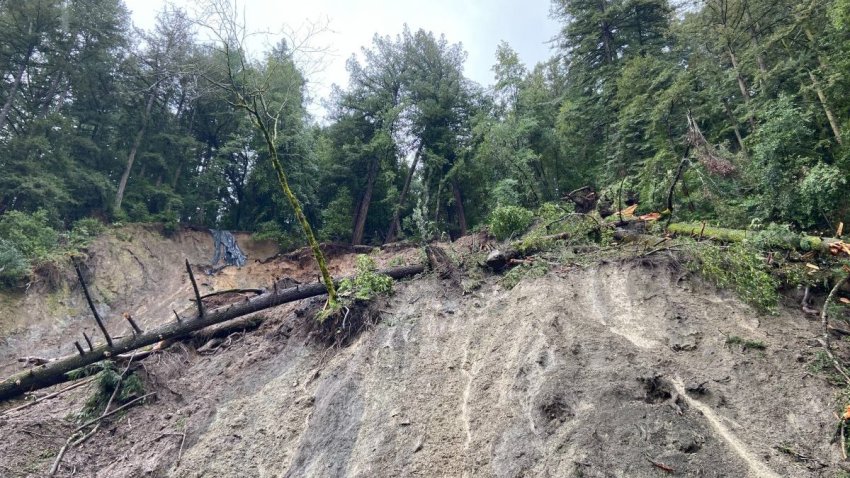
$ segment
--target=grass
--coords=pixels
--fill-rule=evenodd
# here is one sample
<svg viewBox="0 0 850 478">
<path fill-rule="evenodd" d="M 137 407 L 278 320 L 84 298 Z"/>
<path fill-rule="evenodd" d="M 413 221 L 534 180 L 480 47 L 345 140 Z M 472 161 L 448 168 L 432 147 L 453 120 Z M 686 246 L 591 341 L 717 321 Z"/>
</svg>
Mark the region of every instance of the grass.
<svg viewBox="0 0 850 478">
<path fill-rule="evenodd" d="M 502 286 L 508 289 L 512 289 L 523 279 L 527 277 L 535 278 L 544 276 L 549 270 L 549 266 L 544 262 L 536 261 L 530 264 L 522 264 L 513 268 L 506 273 L 505 273 L 500 282 Z"/>
<path fill-rule="evenodd" d="M 739 336 L 733 336 L 728 337 L 725 343 L 727 347 L 740 346 L 743 351 L 752 350 L 757 350 L 761 351 L 766 349 L 767 345 L 763 342 L 758 340 L 746 339 Z"/>
<path fill-rule="evenodd" d="M 779 302 L 779 281 L 771 272 L 761 252 L 744 243 L 734 244 L 728 247 L 707 243 L 692 243 L 687 248 L 691 259 L 688 263 L 689 268 L 721 288 L 730 289 L 740 298 L 761 312 L 776 313 Z"/>
</svg>

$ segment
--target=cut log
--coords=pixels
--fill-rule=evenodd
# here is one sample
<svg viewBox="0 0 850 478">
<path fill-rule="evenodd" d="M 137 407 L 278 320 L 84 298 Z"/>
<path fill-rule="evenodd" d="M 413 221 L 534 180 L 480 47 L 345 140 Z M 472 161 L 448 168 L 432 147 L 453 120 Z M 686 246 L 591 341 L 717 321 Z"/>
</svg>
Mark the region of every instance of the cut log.
<svg viewBox="0 0 850 478">
<path fill-rule="evenodd" d="M 147 332 L 114 340 L 111 346 L 107 344 L 96 346 L 93 350 L 80 355 L 71 356 L 26 370 L 0 381 L 0 402 L 27 392 L 61 383 L 68 380 L 67 373 L 96 362 L 166 340 L 178 338 L 198 330 L 279 305 L 324 294 L 328 291 L 323 283 L 318 282 L 267 293 L 249 300 L 210 311 L 206 311 L 202 317 L 174 322 L 151 330 Z M 412 265 L 384 270 L 379 273 L 398 279 L 415 275 L 424 271 L 424 265 Z"/>
</svg>

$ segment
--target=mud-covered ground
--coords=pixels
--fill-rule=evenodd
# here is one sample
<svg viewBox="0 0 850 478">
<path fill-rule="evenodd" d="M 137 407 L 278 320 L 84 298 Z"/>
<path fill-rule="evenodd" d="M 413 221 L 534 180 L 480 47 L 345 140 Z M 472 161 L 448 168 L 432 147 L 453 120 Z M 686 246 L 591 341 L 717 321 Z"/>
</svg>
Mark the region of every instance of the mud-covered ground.
<svg viewBox="0 0 850 478">
<path fill-rule="evenodd" d="M 158 392 L 155 402 L 133 408 L 81 445 L 68 451 L 56 476 L 138 477 L 143 476 L 207 477 L 468 476 L 632 477 L 681 476 L 841 476 L 839 444 L 834 443 L 836 396 L 820 375 L 810 372 L 820 325 L 789 308 L 776 316 L 761 316 L 726 293 L 715 290 L 664 260 L 651 263 L 612 263 L 590 267 L 562 266 L 507 291 L 491 276 L 477 290 L 465 295 L 448 281 L 431 274 L 397 284 L 395 295 L 377 306 L 382 319 L 345 348 L 328 348 L 309 338 L 304 304 L 289 304 L 265 313 L 269 318 L 258 331 L 234 336 L 206 355 L 182 343 L 141 363 L 148 391 Z M 78 410 L 90 392 L 85 387 L 0 418 L 0 476 L 44 476 L 57 452 L 76 426 L 65 417 Z M 278 259 L 210 279 L 210 287 L 264 283 L 286 271 L 312 275 L 309 263 Z M 149 300 L 174 295 L 187 302 L 189 294 L 177 257 L 157 263 L 174 282 L 165 281 Z M 381 264 L 415 260 L 418 252 L 411 250 L 377 255 Z M 726 344 L 729 336 L 762 342 L 767 348 L 759 351 Z M 332 260 L 337 273 L 349 272 L 354 255 L 342 254 Z M 22 335 L 15 344 L 35 343 L 40 338 Z"/>
</svg>

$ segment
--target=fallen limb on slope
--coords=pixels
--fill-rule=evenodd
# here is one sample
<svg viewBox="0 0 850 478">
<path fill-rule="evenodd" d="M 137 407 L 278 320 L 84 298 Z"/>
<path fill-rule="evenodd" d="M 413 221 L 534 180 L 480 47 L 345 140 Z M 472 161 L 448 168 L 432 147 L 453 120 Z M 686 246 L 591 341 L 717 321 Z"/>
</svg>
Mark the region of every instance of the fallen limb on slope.
<svg viewBox="0 0 850 478">
<path fill-rule="evenodd" d="M 14 397 L 26 392 L 54 385 L 68 380 L 67 373 L 93 363 L 150 345 L 165 340 L 178 338 L 203 328 L 275 306 L 327 293 L 324 283 L 318 282 L 267 293 L 243 302 L 204 312 L 202 317 L 174 322 L 146 332 L 113 341 L 112 345 L 100 345 L 81 355 L 70 356 L 62 359 L 32 368 L 0 381 L 0 401 Z M 421 265 L 414 265 L 379 271 L 379 273 L 398 279 L 424 272 L 425 267 Z"/>
</svg>

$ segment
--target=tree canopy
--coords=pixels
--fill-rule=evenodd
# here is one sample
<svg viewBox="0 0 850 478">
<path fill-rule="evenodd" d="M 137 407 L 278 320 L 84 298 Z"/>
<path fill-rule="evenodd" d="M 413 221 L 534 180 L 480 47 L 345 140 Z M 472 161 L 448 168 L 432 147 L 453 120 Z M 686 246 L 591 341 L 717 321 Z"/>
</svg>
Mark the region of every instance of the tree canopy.
<svg viewBox="0 0 850 478">
<path fill-rule="evenodd" d="M 309 74 L 294 61 L 284 38 L 261 56 L 238 65 L 198 34 L 198 20 L 172 6 L 162 12 L 152 31 L 136 31 L 121 0 L 33 0 L 0 4 L 0 213 L 40 214 L 57 229 L 67 229 L 80 218 L 95 217 L 103 221 L 151 221 L 253 231 L 291 245 L 298 244 L 298 220 L 289 202 L 280 192 L 265 140 L 226 92 L 216 87 L 228 72 L 268 78 L 262 93 L 280 108 L 274 147 L 307 220 L 324 240 L 377 244 L 402 238 L 456 237 L 485 224 L 498 205 L 535 209 L 583 186 L 592 186 L 608 202 L 624 196 L 644 212 L 664 210 L 672 183 L 681 219 L 718 220 L 731 227 L 774 222 L 797 228 L 830 228 L 850 218 L 850 196 L 846 192 L 850 162 L 844 133 L 850 120 L 850 100 L 847 96 L 850 47 L 847 0 L 707 0 L 685 7 L 663 0 L 553 0 L 552 15 L 562 26 L 548 61 L 526 66 L 508 43 L 494 45 L 493 84 L 479 85 L 465 76 L 463 46 L 434 32 L 405 28 L 395 36 L 377 36 L 348 62 L 349 83 L 336 86 L 327 102 L 328 120 L 318 124 L 307 112 Z"/>
</svg>

